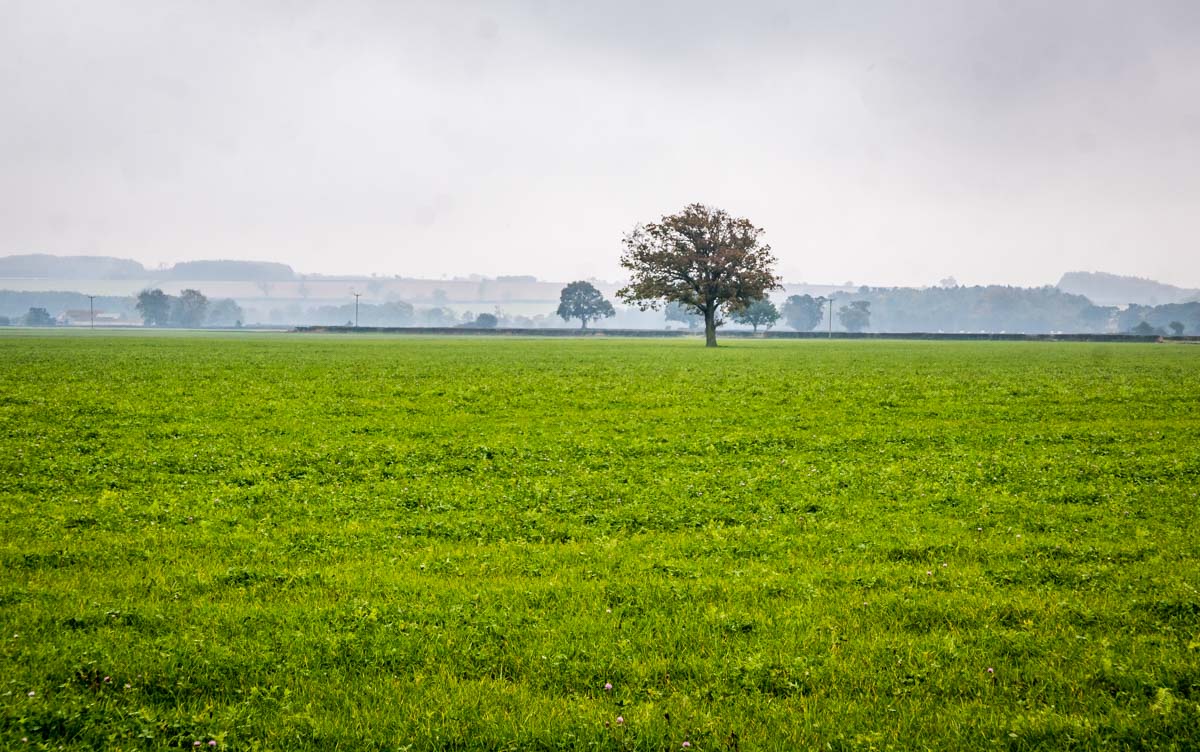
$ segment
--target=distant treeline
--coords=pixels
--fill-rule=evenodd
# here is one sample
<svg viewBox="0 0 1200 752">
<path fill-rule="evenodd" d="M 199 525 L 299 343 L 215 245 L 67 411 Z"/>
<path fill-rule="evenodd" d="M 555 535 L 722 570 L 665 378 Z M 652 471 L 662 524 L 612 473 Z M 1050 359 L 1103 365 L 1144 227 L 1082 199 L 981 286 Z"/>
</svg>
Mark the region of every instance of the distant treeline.
<svg viewBox="0 0 1200 752">
<path fill-rule="evenodd" d="M 924 288 L 861 288 L 856 294 L 835 298 L 835 308 L 856 301 L 869 302 L 870 320 L 867 330 L 881 332 L 1012 332 L 1035 333 L 1068 332 L 1099 333 L 1108 332 L 1116 309 L 1095 306 L 1086 297 L 1065 293 L 1054 287 L 1027 288 L 1003 286 L 955 287 Z"/>
<path fill-rule="evenodd" d="M 1097 306 L 1084 296 L 1066 293 L 1054 287 L 1028 288 L 995 286 L 925 288 L 864 288 L 834 297 L 834 331 L 845 330 L 838 312 L 856 302 L 866 302 L 868 313 L 863 332 L 1027 333 L 1032 334 L 1073 333 L 1200 334 L 1200 302 L 1128 307 Z M 576 326 L 557 317 L 548 305 L 546 314 L 524 315 L 495 311 L 457 310 L 442 306 L 417 308 L 406 301 L 359 304 L 356 321 L 363 327 L 457 327 L 477 320 L 480 314 L 494 315 L 499 327 L 528 328 L 568 328 Z M 237 322 L 300 325 L 338 326 L 355 323 L 355 303 L 304 307 L 297 304 L 265 311 L 239 308 L 234 301 L 213 301 L 198 325 L 232 325 Z M 0 316 L 14 323 L 22 320 L 32 308 L 44 308 L 55 318 L 69 311 L 88 311 L 88 296 L 74 292 L 0 291 Z M 661 329 L 669 323 L 661 313 L 644 313 L 629 309 L 620 309 L 604 328 L 634 328 Z M 95 298 L 95 310 L 135 321 L 141 320 L 135 296 L 103 296 Z M 824 307 L 816 330 L 828 328 L 828 307 Z M 786 317 L 775 325 L 776 331 L 789 329 Z"/>
<path fill-rule="evenodd" d="M 532 316 L 509 314 L 502 311 L 486 311 L 477 313 L 471 310 L 457 311 L 451 308 L 442 306 L 418 308 L 409 303 L 401 301 L 393 301 L 380 304 L 360 303 L 357 311 L 358 325 L 365 327 L 452 327 L 472 324 L 482 315 L 494 316 L 498 324 L 504 326 L 535 328 L 555 326 L 562 326 L 564 322 L 551 314 Z M 355 323 L 356 314 L 354 302 L 335 306 L 331 305 L 303 308 L 297 306 L 269 311 L 265 320 L 274 323 L 284 323 L 296 325 L 339 326 Z"/>
<path fill-rule="evenodd" d="M 449 308 L 439 307 L 425 309 L 419 312 L 410 304 L 401 300 L 379 304 L 360 303 L 357 310 L 358 322 L 361 326 L 381 326 L 388 327 L 409 326 L 417 324 L 433 326 L 452 326 L 459 322 L 458 314 Z M 329 305 L 306 309 L 298 315 L 306 323 L 335 326 L 355 322 L 356 313 L 354 303 L 333 306 Z"/>
<path fill-rule="evenodd" d="M 1172 334 L 1176 335 L 1187 334 L 1191 335 L 1200 334 L 1200 302 L 1181 303 L 1155 306 L 1130 306 L 1116 314 L 1117 332 L 1134 332 L 1142 334 Z"/>
<path fill-rule="evenodd" d="M 127 324 L 146 320 L 145 311 L 139 306 L 141 297 L 153 292 L 161 296 L 165 308 L 159 318 L 152 322 L 161 325 L 198 327 L 203 326 L 222 327 L 240 325 L 244 318 L 244 312 L 233 299 L 218 299 L 210 301 L 196 290 L 186 291 L 184 296 L 167 296 L 159 290 L 145 291 L 138 296 L 96 296 L 92 302 L 82 293 L 57 291 L 37 292 L 0 290 L 0 325 L 25 325 L 51 326 L 61 323 L 88 323 L 94 313 L 99 324 Z M 191 304 L 190 310 L 179 305 L 181 300 Z"/>
<path fill-rule="evenodd" d="M 845 329 L 838 311 L 858 301 L 867 302 L 869 311 L 865 332 L 945 332 L 1045 334 L 1067 332 L 1103 334 L 1110 333 L 1173 334 L 1172 322 L 1184 327 L 1180 333 L 1200 334 L 1200 303 L 1174 304 L 1158 306 L 1130 306 L 1123 310 L 1113 306 L 1097 306 L 1084 296 L 1065 293 L 1054 287 L 1028 288 L 999 286 L 925 288 L 860 288 L 858 292 L 835 297 L 834 330 Z M 406 302 L 397 301 L 380 304 L 359 304 L 358 324 L 371 327 L 454 326 L 475 319 L 476 313 L 440 307 L 418 309 Z M 272 322 L 302 325 L 336 326 L 354 322 L 354 303 L 342 305 L 271 310 L 267 318 Z M 676 326 L 688 323 L 681 318 L 621 310 L 613 321 L 599 324 L 602 328 L 658 328 L 673 320 Z M 530 316 L 495 312 L 500 327 L 537 328 L 570 326 L 551 313 Z M 828 308 L 824 309 L 824 317 L 817 328 L 824 329 L 827 325 Z M 775 328 L 787 328 L 786 321 L 781 320 Z"/>
<path fill-rule="evenodd" d="M 135 308 L 146 326 L 169 326 L 189 328 L 210 327 L 243 326 L 244 312 L 233 299 L 224 299 L 211 301 L 198 289 L 185 289 L 177 296 L 168 295 L 160 289 L 149 289 L 137 294 Z"/>
<path fill-rule="evenodd" d="M 1097 306 L 1084 296 L 1065 293 L 1055 287 L 1027 288 L 1003 286 L 925 288 L 862 288 L 856 293 L 835 298 L 835 310 L 859 300 L 869 304 L 870 320 L 865 330 L 879 332 L 1003 332 L 1038 334 L 1066 332 L 1089 333 L 1124 333 L 1134 331 L 1144 322 L 1155 331 L 1139 330 L 1141 334 L 1172 334 L 1171 322 L 1181 324 L 1185 333 L 1200 333 L 1200 303 L 1176 304 L 1157 306 L 1131 306 L 1123 310 L 1113 306 Z"/>
<path fill-rule="evenodd" d="M 15 319 L 26 314 L 30 308 L 38 307 L 46 309 L 55 316 L 69 310 L 89 310 L 89 298 L 82 293 L 61 291 L 47 291 L 43 292 L 0 290 L 0 315 Z M 135 305 L 137 300 L 131 296 L 96 296 L 94 300 L 94 310 L 117 314 L 125 317 L 136 316 Z"/>
</svg>

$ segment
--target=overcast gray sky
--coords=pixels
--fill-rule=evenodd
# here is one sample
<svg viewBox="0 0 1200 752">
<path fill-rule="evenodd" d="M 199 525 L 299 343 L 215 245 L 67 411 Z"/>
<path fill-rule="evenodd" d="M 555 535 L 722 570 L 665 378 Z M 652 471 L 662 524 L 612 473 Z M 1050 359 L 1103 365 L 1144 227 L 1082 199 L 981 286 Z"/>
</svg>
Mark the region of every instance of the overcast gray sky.
<svg viewBox="0 0 1200 752">
<path fill-rule="evenodd" d="M 1013 1 L 879 2 L 678 2 L 513 0 L 506 2 L 235 2 L 0 0 L 0 253 L 113 254 L 152 264 L 195 258 L 282 260 L 305 272 L 352 272 L 424 276 L 531 273 L 547 279 L 618 278 L 621 235 L 635 225 L 699 200 L 763 225 L 789 281 L 922 285 L 952 274 L 965 283 L 1053 284 L 1064 270 L 1107 270 L 1200 287 L 1200 2 Z"/>
</svg>

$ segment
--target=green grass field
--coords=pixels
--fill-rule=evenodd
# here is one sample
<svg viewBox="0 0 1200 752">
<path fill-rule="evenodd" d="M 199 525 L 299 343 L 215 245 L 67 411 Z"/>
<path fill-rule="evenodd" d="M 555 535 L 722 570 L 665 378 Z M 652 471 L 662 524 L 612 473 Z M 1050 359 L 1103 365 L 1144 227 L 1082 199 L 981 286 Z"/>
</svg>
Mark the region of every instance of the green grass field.
<svg viewBox="0 0 1200 752">
<path fill-rule="evenodd" d="M 1175 345 L 735 341 L 709 352 L 697 341 L 446 339 L 305 335 L 0 334 L 0 749 L 219 749 L 224 750 L 651 749 L 1194 749 L 1200 742 L 1200 348 Z"/>
</svg>

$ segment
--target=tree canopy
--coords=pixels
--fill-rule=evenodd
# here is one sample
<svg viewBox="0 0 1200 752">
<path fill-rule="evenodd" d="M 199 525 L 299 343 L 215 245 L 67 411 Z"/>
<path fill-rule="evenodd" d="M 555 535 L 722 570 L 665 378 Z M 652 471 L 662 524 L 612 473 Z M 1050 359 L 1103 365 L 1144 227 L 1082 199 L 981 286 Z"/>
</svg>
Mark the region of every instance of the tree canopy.
<svg viewBox="0 0 1200 752">
<path fill-rule="evenodd" d="M 781 312 L 788 326 L 797 331 L 811 331 L 823 320 L 823 302 L 816 299 L 809 295 L 790 295 L 785 302 Z"/>
<path fill-rule="evenodd" d="M 838 318 L 845 329 L 850 332 L 861 332 L 870 326 L 870 305 L 868 301 L 859 300 L 854 301 L 838 310 Z"/>
<path fill-rule="evenodd" d="M 55 320 L 44 307 L 31 307 L 23 319 L 26 326 L 55 326 Z"/>
<path fill-rule="evenodd" d="M 146 326 L 163 326 L 168 325 L 171 311 L 171 298 L 160 289 L 144 290 L 137 295 L 136 308 Z"/>
<path fill-rule="evenodd" d="M 563 320 L 579 319 L 581 323 L 581 328 L 586 330 L 588 321 L 615 316 L 615 312 L 611 303 L 605 299 L 600 291 L 588 281 L 573 281 L 563 288 L 560 294 L 560 303 L 556 312 Z"/>
<path fill-rule="evenodd" d="M 168 295 L 160 289 L 147 289 L 137 294 L 135 307 L 146 326 L 165 326 L 169 325 L 192 328 L 203 326 L 206 322 L 209 308 L 209 300 L 197 289 L 184 289 L 178 297 Z M 241 315 L 240 308 L 231 300 L 237 316 Z M 221 315 L 230 313 L 228 306 L 222 306 Z"/>
<path fill-rule="evenodd" d="M 184 289 L 178 297 L 173 299 L 171 318 L 173 323 L 179 326 L 190 328 L 200 327 L 204 324 L 208 307 L 208 299 L 197 289 Z"/>
<path fill-rule="evenodd" d="M 722 314 L 741 310 L 781 285 L 773 270 L 775 260 L 769 245 L 759 243 L 763 231 L 744 218 L 733 218 L 723 210 L 692 203 L 677 214 L 664 216 L 660 221 L 637 226 L 625 238 L 620 264 L 631 273 L 630 283 L 617 293 L 620 298 L 642 310 L 656 309 L 664 302 L 677 302 L 702 316 L 705 324 L 706 346 L 716 347 L 716 328 L 723 323 Z"/>
</svg>

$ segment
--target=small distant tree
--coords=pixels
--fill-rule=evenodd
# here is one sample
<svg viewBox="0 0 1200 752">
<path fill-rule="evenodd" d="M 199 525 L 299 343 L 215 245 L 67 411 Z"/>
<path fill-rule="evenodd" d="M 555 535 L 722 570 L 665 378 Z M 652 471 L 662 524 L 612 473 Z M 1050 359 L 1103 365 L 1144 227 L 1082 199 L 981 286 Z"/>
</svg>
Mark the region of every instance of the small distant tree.
<svg viewBox="0 0 1200 752">
<path fill-rule="evenodd" d="M 763 326 L 768 330 L 780 319 L 780 312 L 769 298 L 762 298 L 752 302 L 742 309 L 732 313 L 733 320 L 738 323 L 751 325 L 756 334 L 758 326 Z"/>
<path fill-rule="evenodd" d="M 496 315 L 489 313 L 480 313 L 471 325 L 474 328 L 484 328 L 486 329 L 497 328 L 499 321 Z"/>
<path fill-rule="evenodd" d="M 689 330 L 694 330 L 701 324 L 703 320 L 701 316 L 678 302 L 672 302 L 667 304 L 664 312 L 666 320 L 685 324 Z"/>
<path fill-rule="evenodd" d="M 214 326 L 234 326 L 244 318 L 244 313 L 240 306 L 232 299 L 220 299 L 212 304 L 208 311 L 207 324 Z"/>
<path fill-rule="evenodd" d="M 381 304 L 373 314 L 379 320 L 375 325 L 392 326 L 406 326 L 412 323 L 416 315 L 414 307 L 405 301 L 392 300 Z"/>
<path fill-rule="evenodd" d="M 142 318 L 145 325 L 150 326 L 166 326 L 169 322 L 171 310 L 171 298 L 160 289 L 144 290 L 137 295 L 136 309 Z"/>
<path fill-rule="evenodd" d="M 556 312 L 563 320 L 579 319 L 581 323 L 581 329 L 586 329 L 589 321 L 614 316 L 615 312 L 611 303 L 605 299 L 600 291 L 587 281 L 574 281 L 563 288 L 560 294 L 560 303 Z"/>
<path fill-rule="evenodd" d="M 1142 321 L 1130 330 L 1130 334 L 1141 336 L 1146 336 L 1161 335 L 1165 333 L 1164 330 L 1155 327 L 1146 321 Z"/>
<path fill-rule="evenodd" d="M 180 296 L 173 301 L 171 318 L 172 322 L 181 327 L 193 328 L 203 326 L 208 306 L 208 300 L 200 291 L 193 289 L 186 289 L 181 292 Z"/>
<path fill-rule="evenodd" d="M 716 329 L 722 322 L 722 314 L 739 311 L 779 286 L 779 279 L 773 272 L 775 261 L 769 245 L 759 243 L 763 231 L 746 219 L 732 217 L 724 211 L 699 204 L 691 204 L 675 215 L 664 216 L 659 221 L 638 226 L 624 238 L 625 249 L 619 263 L 631 273 L 630 283 L 617 293 L 626 302 L 645 310 L 658 308 L 663 301 L 680 303 L 703 316 L 707 347 L 717 346 Z"/>
<path fill-rule="evenodd" d="M 443 307 L 436 307 L 422 311 L 418 316 L 426 325 L 437 327 L 447 327 L 454 326 L 457 320 L 456 314 L 451 309 Z"/>
<path fill-rule="evenodd" d="M 870 324 L 870 305 L 868 301 L 854 301 L 838 310 L 839 321 L 848 332 L 860 332 L 868 328 Z"/>
<path fill-rule="evenodd" d="M 1176 336 L 1182 336 L 1184 331 L 1185 327 L 1183 323 L 1179 321 L 1171 321 L 1168 325 L 1175 337 Z"/>
<path fill-rule="evenodd" d="M 56 325 L 54 319 L 45 308 L 39 307 L 31 307 L 25 315 L 24 322 L 26 326 L 31 326 L 43 327 Z"/>
<path fill-rule="evenodd" d="M 823 303 L 809 295 L 790 295 L 785 302 L 781 312 L 788 326 L 798 331 L 811 331 L 823 320 Z"/>
</svg>

